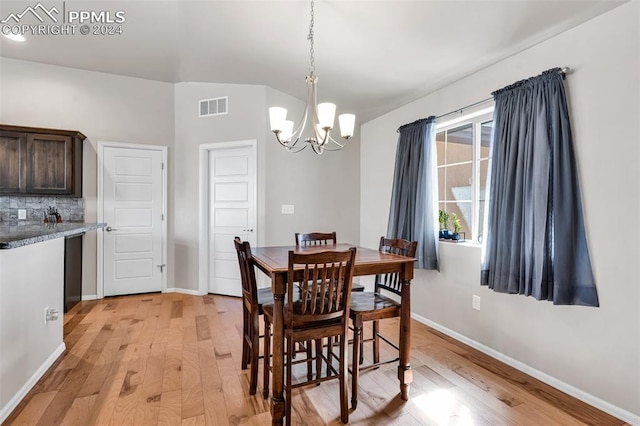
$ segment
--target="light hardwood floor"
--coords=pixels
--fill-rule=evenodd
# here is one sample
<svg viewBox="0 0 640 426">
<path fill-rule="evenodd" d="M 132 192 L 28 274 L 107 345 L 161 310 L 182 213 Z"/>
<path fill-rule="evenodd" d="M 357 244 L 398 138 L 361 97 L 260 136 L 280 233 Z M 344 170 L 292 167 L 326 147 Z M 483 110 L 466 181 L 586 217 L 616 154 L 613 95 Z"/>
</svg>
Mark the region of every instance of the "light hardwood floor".
<svg viewBox="0 0 640 426">
<path fill-rule="evenodd" d="M 73 425 L 271 425 L 268 401 L 261 396 L 261 370 L 257 395 L 249 396 L 248 370 L 241 370 L 241 352 L 242 316 L 240 299 L 210 295 L 200 297 L 172 293 L 139 295 L 82 302 L 64 317 L 66 351 L 13 412 L 4 424 Z M 361 374 L 358 409 L 350 413 L 350 424 L 357 425 L 620 425 L 624 423 L 610 416 L 415 321 L 412 325 L 412 364 L 414 375 L 409 402 L 400 400 L 394 364 Z M 339 425 L 338 381 L 330 381 L 318 386 L 293 389 L 293 424 Z M 397 340 L 397 321 L 384 321 L 383 332 Z M 370 350 L 365 347 L 365 355 L 370 357 Z"/>
</svg>

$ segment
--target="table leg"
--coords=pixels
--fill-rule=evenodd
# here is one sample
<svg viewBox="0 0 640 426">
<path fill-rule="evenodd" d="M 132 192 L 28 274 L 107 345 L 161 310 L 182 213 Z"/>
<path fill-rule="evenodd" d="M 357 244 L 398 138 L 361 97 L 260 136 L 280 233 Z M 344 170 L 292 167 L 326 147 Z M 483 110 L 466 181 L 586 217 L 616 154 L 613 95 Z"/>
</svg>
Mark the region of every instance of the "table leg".
<svg viewBox="0 0 640 426">
<path fill-rule="evenodd" d="M 400 358 L 398 369 L 398 378 L 400 382 L 401 399 L 408 400 L 409 396 L 410 383 L 413 381 L 413 373 L 410 365 L 411 351 L 411 309 L 410 286 L 410 280 L 403 280 L 401 299 L 400 334 L 399 354 Z"/>
<path fill-rule="evenodd" d="M 283 317 L 285 290 L 284 289 L 286 285 L 284 276 L 280 274 L 276 274 L 272 279 L 272 288 L 274 295 L 274 311 L 273 334 L 272 396 L 271 407 L 272 425 L 283 425 L 283 418 L 285 415 L 285 399 L 283 395 L 284 367 L 284 326 Z"/>
<path fill-rule="evenodd" d="M 359 379 L 359 368 L 361 355 L 361 341 L 363 332 L 362 329 L 362 323 L 361 319 L 358 315 L 354 320 L 354 327 L 352 353 L 352 389 L 351 402 L 353 411 L 357 408 Z"/>
</svg>

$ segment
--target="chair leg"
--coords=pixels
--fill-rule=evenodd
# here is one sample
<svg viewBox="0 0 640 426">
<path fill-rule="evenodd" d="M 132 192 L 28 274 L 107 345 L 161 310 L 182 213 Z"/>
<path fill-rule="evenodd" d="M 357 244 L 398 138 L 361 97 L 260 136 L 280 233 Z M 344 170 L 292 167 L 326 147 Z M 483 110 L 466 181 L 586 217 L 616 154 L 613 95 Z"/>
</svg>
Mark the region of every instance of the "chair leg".
<svg viewBox="0 0 640 426">
<path fill-rule="evenodd" d="M 263 398 L 267 400 L 269 396 L 270 368 L 270 345 L 271 341 L 270 337 L 271 331 L 271 325 L 269 321 L 265 318 L 264 325 L 264 347 L 263 370 Z"/>
<path fill-rule="evenodd" d="M 339 375 L 340 389 L 340 403 L 341 419 L 342 423 L 347 424 L 349 421 L 348 392 L 348 362 L 346 358 L 347 356 L 347 341 L 346 328 L 340 339 L 340 352 L 339 369 L 340 377 Z"/>
<path fill-rule="evenodd" d="M 287 353 L 285 358 L 286 360 L 286 379 L 285 406 L 286 410 L 285 414 L 286 418 L 286 425 L 290 426 L 292 422 L 291 420 L 292 410 L 292 361 L 293 361 L 292 357 L 295 344 L 293 342 L 293 338 L 289 337 L 291 338 L 287 338 Z"/>
<path fill-rule="evenodd" d="M 320 379 L 321 375 L 322 363 L 322 356 L 321 358 L 323 348 L 322 345 L 322 339 L 316 339 L 315 342 L 315 347 L 316 369 L 316 379 Z"/>
<path fill-rule="evenodd" d="M 307 380 L 312 380 L 313 362 L 312 364 L 313 359 L 312 350 L 312 341 L 306 341 L 305 343 L 307 362 Z"/>
<path fill-rule="evenodd" d="M 247 308 L 243 305 L 243 335 L 242 342 L 243 340 L 242 357 L 241 361 L 242 363 L 242 370 L 246 369 L 249 363 L 250 354 L 249 343 L 249 337 L 248 333 L 249 329 L 249 316 Z"/>
<path fill-rule="evenodd" d="M 259 355 L 259 316 L 257 312 L 251 314 L 251 335 L 250 356 L 251 360 L 250 379 L 250 395 L 255 395 L 257 388 L 258 365 Z"/>
<path fill-rule="evenodd" d="M 351 403 L 352 409 L 356 409 L 357 405 L 358 391 L 359 367 L 362 333 L 362 324 L 354 320 L 354 338 L 353 342 L 352 367 L 352 388 Z"/>
<path fill-rule="evenodd" d="M 375 320 L 376 321 L 373 321 L 373 360 L 374 363 L 379 363 L 380 359 L 379 350 L 380 345 L 379 332 L 379 321 Z"/>
<path fill-rule="evenodd" d="M 326 340 L 328 340 L 327 349 L 327 362 L 326 373 L 327 377 L 331 375 L 331 367 L 333 363 L 333 346 L 334 338 L 330 337 Z M 339 345 L 339 340 L 338 343 Z"/>
</svg>

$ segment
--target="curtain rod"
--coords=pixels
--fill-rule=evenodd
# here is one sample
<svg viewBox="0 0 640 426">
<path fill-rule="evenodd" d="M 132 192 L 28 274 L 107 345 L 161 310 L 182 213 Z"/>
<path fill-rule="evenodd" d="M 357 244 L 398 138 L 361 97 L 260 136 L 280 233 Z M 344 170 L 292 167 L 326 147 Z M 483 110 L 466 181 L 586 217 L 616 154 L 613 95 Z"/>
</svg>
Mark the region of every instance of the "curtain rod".
<svg viewBox="0 0 640 426">
<path fill-rule="evenodd" d="M 449 112 L 436 117 L 436 120 L 440 119 L 444 117 L 458 113 L 462 113 L 463 111 L 468 109 L 482 104 L 493 100 L 493 97 L 490 97 L 466 106 Z M 572 72 L 571 68 L 567 67 L 563 67 L 560 71 L 563 75 L 563 77 Z"/>
</svg>

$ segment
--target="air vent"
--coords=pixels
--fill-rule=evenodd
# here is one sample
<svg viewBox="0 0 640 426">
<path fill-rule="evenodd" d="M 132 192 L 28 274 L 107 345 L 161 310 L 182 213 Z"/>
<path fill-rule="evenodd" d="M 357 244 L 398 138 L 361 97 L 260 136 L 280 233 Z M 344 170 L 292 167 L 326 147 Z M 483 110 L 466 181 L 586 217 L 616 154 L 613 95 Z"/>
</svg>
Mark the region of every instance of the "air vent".
<svg viewBox="0 0 640 426">
<path fill-rule="evenodd" d="M 219 115 L 226 114 L 228 113 L 228 96 L 202 100 L 199 101 L 199 117 L 203 117 Z"/>
</svg>

